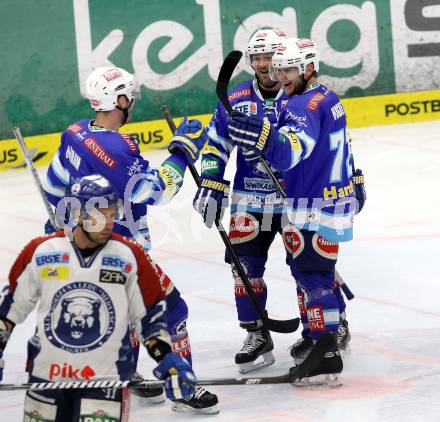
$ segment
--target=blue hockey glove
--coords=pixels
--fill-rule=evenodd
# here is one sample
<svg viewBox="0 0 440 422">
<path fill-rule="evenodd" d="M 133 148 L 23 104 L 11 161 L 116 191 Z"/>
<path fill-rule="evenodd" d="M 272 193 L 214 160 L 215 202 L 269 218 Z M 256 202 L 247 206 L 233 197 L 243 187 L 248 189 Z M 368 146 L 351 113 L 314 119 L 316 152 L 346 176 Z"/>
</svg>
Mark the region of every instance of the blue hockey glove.
<svg viewBox="0 0 440 422">
<path fill-rule="evenodd" d="M 364 176 L 361 169 L 356 169 L 355 173 L 353 176 L 354 185 L 355 189 L 355 196 L 358 202 L 357 212 L 356 213 L 360 212 L 364 206 L 365 202 L 367 198 L 366 193 L 364 182 Z"/>
<path fill-rule="evenodd" d="M 193 207 L 202 217 L 206 226 L 210 229 L 214 223 L 218 225 L 222 218 L 225 210 L 229 204 L 229 182 L 221 178 L 214 176 L 210 176 L 209 178 L 201 176 L 199 179 L 199 187 L 193 202 Z"/>
<path fill-rule="evenodd" d="M 195 376 L 188 361 L 177 354 L 169 351 L 160 362 L 158 366 L 153 370 L 154 375 L 161 380 L 165 380 L 165 392 L 167 397 L 171 400 L 173 400 L 191 397 L 195 392 L 196 380 Z"/>
<path fill-rule="evenodd" d="M 176 149 L 182 152 L 185 156 L 188 163 L 193 164 L 198 158 L 201 150 L 208 139 L 206 131 L 205 131 L 201 122 L 197 120 L 187 120 L 186 115 L 180 124 L 177 128 L 175 133 L 168 148 L 171 153 Z"/>
<path fill-rule="evenodd" d="M 263 154 L 267 145 L 267 141 L 271 133 L 271 126 L 269 120 L 265 118 L 262 119 L 234 111 L 228 119 L 228 124 L 229 138 L 231 142 L 241 148 L 242 148 L 244 157 L 247 162 L 254 162 L 260 158 Z"/>
</svg>

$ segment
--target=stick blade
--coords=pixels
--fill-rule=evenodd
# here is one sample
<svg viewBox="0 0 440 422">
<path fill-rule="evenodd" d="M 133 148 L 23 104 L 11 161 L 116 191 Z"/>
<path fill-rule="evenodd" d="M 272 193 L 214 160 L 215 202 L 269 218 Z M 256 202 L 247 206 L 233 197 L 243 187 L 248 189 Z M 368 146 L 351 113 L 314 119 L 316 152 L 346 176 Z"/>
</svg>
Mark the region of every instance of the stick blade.
<svg viewBox="0 0 440 422">
<path fill-rule="evenodd" d="M 223 63 L 221 67 L 217 81 L 216 88 L 216 92 L 217 96 L 221 102 L 228 112 L 232 112 L 232 107 L 230 106 L 227 93 L 228 89 L 228 85 L 233 73 L 243 54 L 242 52 L 237 50 L 233 50 L 228 54 Z"/>
<path fill-rule="evenodd" d="M 283 333 L 290 333 L 295 332 L 298 328 L 300 324 L 300 318 L 295 318 L 288 320 L 275 320 L 268 318 L 263 319 L 263 323 L 266 329 L 274 332 Z"/>
</svg>

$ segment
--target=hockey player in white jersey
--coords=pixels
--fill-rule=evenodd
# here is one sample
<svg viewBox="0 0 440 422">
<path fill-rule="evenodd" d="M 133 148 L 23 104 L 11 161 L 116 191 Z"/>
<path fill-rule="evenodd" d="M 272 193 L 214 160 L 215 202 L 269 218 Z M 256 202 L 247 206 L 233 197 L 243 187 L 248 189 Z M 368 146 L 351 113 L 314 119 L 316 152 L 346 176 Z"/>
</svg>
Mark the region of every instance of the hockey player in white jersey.
<svg viewBox="0 0 440 422">
<path fill-rule="evenodd" d="M 185 359 L 172 351 L 170 336 L 167 329 L 165 296 L 157 271 L 143 248 L 136 243 L 112 232 L 114 220 L 120 218 L 121 210 L 118 193 L 106 179 L 98 174 L 73 180 L 67 192 L 68 208 L 78 221 L 69 239 L 62 230 L 34 239 L 22 250 L 12 267 L 9 276 L 9 291 L 0 303 L 0 359 L 16 324 L 22 323 L 34 308 L 38 311 L 35 338 L 39 345 L 38 353 L 29 356 L 29 381 L 129 380 L 133 372 L 129 326 L 134 326 L 138 336 L 152 358 L 158 362 L 153 374 L 165 382 L 166 395 L 172 400 L 191 396 L 194 392 L 196 381 L 190 365 Z M 128 390 L 97 389 L 87 390 L 27 391 L 24 407 L 24 420 L 32 420 L 36 415 L 40 421 L 71 422 L 93 420 L 102 415 L 115 422 L 128 419 L 127 399 L 129 394 Z M 0 380 L 3 373 L 3 358 L 0 367 Z"/>
<path fill-rule="evenodd" d="M 87 92 L 91 107 L 96 111 L 96 116 L 93 120 L 85 119 L 74 122 L 62 133 L 61 144 L 48 169 L 44 186 L 49 200 L 55 207 L 64 196 L 66 186 L 72 177 L 80 177 L 94 173 L 103 175 L 115 186 L 124 202 L 125 217 L 115 223 L 114 232 L 135 240 L 148 251 L 151 247 L 147 216 L 149 205 L 162 205 L 168 203 L 182 186 L 186 167 L 196 161 L 206 140 L 206 135 L 199 121 L 183 119 L 170 143 L 170 154 L 159 167 L 153 166 L 141 156 L 139 146 L 131 136 L 118 133 L 120 128 L 129 120 L 139 91 L 139 87 L 133 75 L 123 69 L 115 67 L 102 67 L 94 70 L 88 77 L 86 82 Z M 161 280 L 166 293 L 168 329 L 171 335 L 173 350 L 192 363 L 191 348 L 186 323 L 188 315 L 188 308 L 179 291 L 165 273 L 158 269 L 162 274 Z M 197 391 L 190 400 L 174 401 L 173 410 L 192 410 L 205 413 L 217 413 L 217 397 L 202 387 L 197 387 Z M 148 391 L 151 400 L 162 397 L 161 387 L 153 391 Z M 135 350 L 139 350 L 137 341 L 134 337 L 133 342 Z M 137 364 L 137 355 L 133 360 Z"/>
</svg>

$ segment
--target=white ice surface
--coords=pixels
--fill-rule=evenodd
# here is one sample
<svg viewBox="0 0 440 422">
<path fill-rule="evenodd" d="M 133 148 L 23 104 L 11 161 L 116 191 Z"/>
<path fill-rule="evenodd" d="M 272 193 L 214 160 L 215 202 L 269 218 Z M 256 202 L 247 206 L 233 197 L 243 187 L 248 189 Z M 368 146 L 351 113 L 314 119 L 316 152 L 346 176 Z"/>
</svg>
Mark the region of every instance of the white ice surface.
<svg viewBox="0 0 440 422">
<path fill-rule="evenodd" d="M 351 353 L 345 360 L 344 385 L 337 389 L 302 390 L 288 385 L 219 386 L 210 389 L 219 395 L 220 414 L 216 416 L 201 416 L 174 414 L 167 403 L 147 408 L 132 406 L 130 421 L 169 421 L 210 420 L 220 422 L 342 421 L 359 422 L 393 421 L 404 422 L 440 420 L 440 279 L 439 272 L 440 250 L 440 121 L 425 123 L 352 130 L 356 164 L 365 171 L 368 200 L 365 208 L 355 221 L 355 241 L 342 245 L 337 267 L 357 297 L 348 304 L 347 312 L 352 336 Z M 191 176 L 187 173 L 183 189 L 169 206 L 151 208 L 150 224 L 153 242 L 152 255 L 172 278 L 187 301 L 190 310 L 189 325 L 195 370 L 199 378 L 238 377 L 233 359 L 244 338 L 244 332 L 238 327 L 229 268 L 223 262 L 223 246 L 217 232 L 203 228 L 199 215 L 192 211 L 191 204 L 195 189 Z M 32 238 L 40 234 L 47 216 L 28 171 L 0 173 L 0 284 L 5 283 L 10 266 L 20 249 Z M 285 264 L 282 244 L 278 238 L 272 246 L 265 279 L 268 286 L 268 310 L 272 318 L 285 319 L 298 316 L 295 288 Z M 4 382 L 22 382 L 26 379 L 24 371 L 26 341 L 35 328 L 32 314 L 25 323 L 16 328 L 5 352 L 6 365 Z M 300 334 L 274 334 L 276 363 L 272 367 L 259 371 L 257 375 L 277 375 L 285 373 L 292 364 L 287 350 Z M 23 392 L 0 392 L 0 420 L 5 422 L 21 420 Z M 143 373 L 150 376 L 154 362 L 143 352 L 139 363 Z M 166 153 L 162 151 L 148 154 L 153 163 L 161 163 Z M 232 172 L 235 166 L 231 162 L 228 171 Z"/>
</svg>

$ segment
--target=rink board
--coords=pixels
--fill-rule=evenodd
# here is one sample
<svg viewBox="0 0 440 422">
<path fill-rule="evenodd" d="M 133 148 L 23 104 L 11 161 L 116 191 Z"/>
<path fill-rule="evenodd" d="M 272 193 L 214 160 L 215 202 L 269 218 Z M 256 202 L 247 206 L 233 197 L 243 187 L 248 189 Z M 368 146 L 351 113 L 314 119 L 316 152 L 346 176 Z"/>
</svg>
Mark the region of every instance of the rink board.
<svg viewBox="0 0 440 422">
<path fill-rule="evenodd" d="M 348 124 L 350 128 L 355 128 L 381 125 L 410 123 L 440 119 L 440 90 L 431 91 L 352 98 L 342 100 L 348 117 Z M 132 134 L 140 145 L 141 153 L 154 149 L 162 149 L 167 147 L 171 137 L 171 133 L 164 119 L 126 124 L 121 132 Z M 27 146 L 35 166 L 47 166 L 59 145 L 61 133 L 52 133 L 50 134 L 25 137 Z M 25 161 L 17 142 L 13 139 L 0 141 L 0 171 L 18 169 L 26 167 Z M 191 116 L 200 119 L 205 126 L 209 121 L 210 114 Z M 179 124 L 180 118 L 176 118 L 174 123 Z"/>
</svg>

